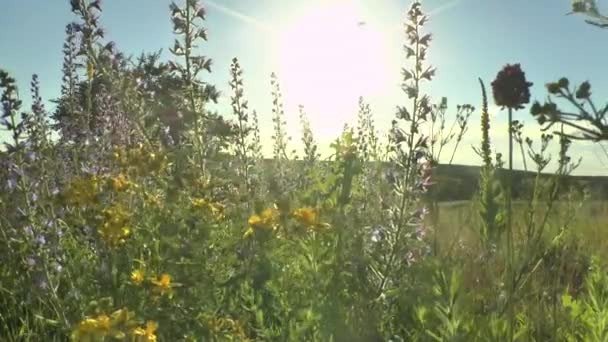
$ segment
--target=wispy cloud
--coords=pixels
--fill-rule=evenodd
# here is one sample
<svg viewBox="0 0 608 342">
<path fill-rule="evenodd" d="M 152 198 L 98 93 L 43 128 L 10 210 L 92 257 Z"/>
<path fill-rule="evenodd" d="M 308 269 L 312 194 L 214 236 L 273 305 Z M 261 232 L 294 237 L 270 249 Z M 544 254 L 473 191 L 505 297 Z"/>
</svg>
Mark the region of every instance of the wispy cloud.
<svg viewBox="0 0 608 342">
<path fill-rule="evenodd" d="M 434 17 L 454 7 L 467 0 L 450 0 L 452 1 L 447 1 L 441 5 L 427 12 L 427 13 L 430 17 Z M 399 23 L 401 24 L 395 25 L 392 29 L 393 31 L 397 31 L 402 29 L 403 28 L 403 24 Z"/>
<path fill-rule="evenodd" d="M 428 12 L 429 17 L 430 16 L 436 16 L 441 13 L 456 6 L 460 3 L 464 1 L 465 0 L 451 0 Z"/>
<path fill-rule="evenodd" d="M 204 3 L 209 7 L 214 9 L 222 13 L 240 21 L 264 32 L 271 33 L 274 31 L 271 26 L 253 17 L 220 4 L 210 0 L 208 0 Z"/>
</svg>

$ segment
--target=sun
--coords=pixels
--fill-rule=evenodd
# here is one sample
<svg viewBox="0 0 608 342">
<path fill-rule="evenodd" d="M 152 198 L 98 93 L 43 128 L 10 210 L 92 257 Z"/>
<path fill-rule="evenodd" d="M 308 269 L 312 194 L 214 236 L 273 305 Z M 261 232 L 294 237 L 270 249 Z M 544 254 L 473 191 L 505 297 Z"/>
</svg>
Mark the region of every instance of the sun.
<svg viewBox="0 0 608 342">
<path fill-rule="evenodd" d="M 386 36 L 382 31 L 366 21 L 366 14 L 359 9 L 353 1 L 334 0 L 315 7 L 289 23 L 285 29 L 281 30 L 276 42 L 278 68 L 277 73 L 283 89 L 286 108 L 304 105 L 316 134 L 333 138 L 339 133 L 345 123 L 352 123 L 357 111 L 358 100 L 360 96 L 368 97 L 384 92 L 390 84 L 391 64 Z"/>
</svg>

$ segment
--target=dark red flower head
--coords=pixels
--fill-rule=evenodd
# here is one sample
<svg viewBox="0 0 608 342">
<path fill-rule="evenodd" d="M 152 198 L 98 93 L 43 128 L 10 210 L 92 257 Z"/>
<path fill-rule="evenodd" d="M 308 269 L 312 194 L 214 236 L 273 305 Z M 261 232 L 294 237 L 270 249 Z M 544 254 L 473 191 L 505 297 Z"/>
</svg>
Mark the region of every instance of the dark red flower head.
<svg viewBox="0 0 608 342">
<path fill-rule="evenodd" d="M 495 80 L 492 83 L 493 94 L 496 105 L 513 109 L 520 109 L 524 108 L 524 104 L 530 103 L 530 93 L 529 89 L 532 83 L 526 81 L 525 74 L 521 69 L 520 64 L 507 64 L 497 75 Z"/>
</svg>

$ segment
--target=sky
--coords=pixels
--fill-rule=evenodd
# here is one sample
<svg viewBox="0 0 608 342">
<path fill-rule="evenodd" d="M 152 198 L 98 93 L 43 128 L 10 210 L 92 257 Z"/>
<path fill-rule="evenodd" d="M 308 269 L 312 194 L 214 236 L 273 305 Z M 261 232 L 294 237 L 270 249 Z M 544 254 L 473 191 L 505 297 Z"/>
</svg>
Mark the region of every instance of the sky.
<svg viewBox="0 0 608 342">
<path fill-rule="evenodd" d="M 358 95 L 363 95 L 370 104 L 379 128 L 386 129 L 394 116 L 396 105 L 408 105 L 407 97 L 400 90 L 400 71 L 405 62 L 402 47 L 405 41 L 402 25 L 410 0 L 208 0 L 202 2 L 208 11 L 209 42 L 200 46 L 198 52 L 214 59 L 213 72 L 202 77 L 219 88 L 224 95 L 214 109 L 229 118 L 229 68 L 232 57 L 238 57 L 244 70 L 245 93 L 251 105 L 259 114 L 267 152 L 272 148 L 268 137 L 272 134 L 270 73 L 276 72 L 281 83 L 289 134 L 293 136 L 292 147 L 299 148 L 298 104 L 304 105 L 322 151 L 328 151 L 328 146 L 341 132 L 344 124 L 355 124 Z M 576 15 L 566 16 L 572 6 L 569 0 L 427 0 L 422 2 L 424 11 L 431 14 L 425 30 L 433 34 L 428 60 L 437 68 L 437 77 L 421 89 L 437 101 L 444 96 L 448 98 L 450 119 L 454 115 L 456 105 L 468 103 L 481 108 L 481 98 L 478 76 L 488 85 L 506 63 L 520 63 L 529 81 L 533 82 L 532 99 L 542 101 L 546 96 L 544 84 L 566 75 L 575 84 L 590 80 L 597 106 L 603 106 L 608 98 L 608 79 L 602 75 L 608 50 L 608 31 L 585 24 L 583 18 Z M 47 101 L 58 96 L 61 79 L 62 48 L 65 25 L 74 19 L 69 8 L 69 1 L 1 0 L 0 23 L 0 66 L 17 78 L 21 95 L 26 102 L 29 96 L 29 81 L 34 73 L 40 76 L 42 97 Z M 173 40 L 167 0 L 104 0 L 101 20 L 107 39 L 115 41 L 119 49 L 129 56 L 164 49 L 164 56 L 169 58 L 167 51 Z M 608 174 L 608 161 L 597 144 L 576 142 L 571 153 L 584 159 L 576 174 L 595 175 Z M 470 146 L 479 144 L 479 110 L 470 121 L 470 127 L 454 159 L 454 163 L 476 165 L 481 161 Z M 505 154 L 508 146 L 506 113 L 491 104 L 492 124 L 491 138 L 496 150 Z M 539 127 L 526 108 L 515 113 L 515 118 L 526 123 L 525 134 L 539 141 Z M 515 166 L 521 168 L 521 158 L 516 155 Z"/>
</svg>

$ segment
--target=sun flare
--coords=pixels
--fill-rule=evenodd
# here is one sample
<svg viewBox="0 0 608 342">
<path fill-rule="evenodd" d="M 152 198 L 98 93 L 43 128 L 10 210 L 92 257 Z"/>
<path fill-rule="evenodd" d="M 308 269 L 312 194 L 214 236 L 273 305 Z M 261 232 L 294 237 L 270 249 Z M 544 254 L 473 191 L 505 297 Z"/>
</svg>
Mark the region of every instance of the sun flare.
<svg viewBox="0 0 608 342">
<path fill-rule="evenodd" d="M 328 4 L 317 6 L 294 20 L 282 31 L 277 40 L 278 75 L 284 89 L 286 106 L 294 107 L 301 104 L 305 106 L 315 132 L 325 137 L 334 136 L 340 131 L 345 123 L 350 123 L 356 114 L 358 97 L 363 96 L 368 97 L 385 91 L 390 84 L 389 78 L 391 70 L 388 45 L 384 34 L 365 20 L 365 14 L 351 2 L 347 1 L 334 2 Z"/>
</svg>

